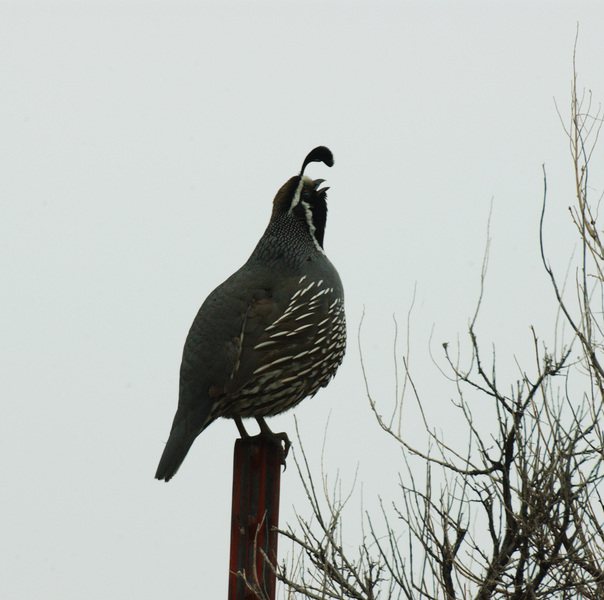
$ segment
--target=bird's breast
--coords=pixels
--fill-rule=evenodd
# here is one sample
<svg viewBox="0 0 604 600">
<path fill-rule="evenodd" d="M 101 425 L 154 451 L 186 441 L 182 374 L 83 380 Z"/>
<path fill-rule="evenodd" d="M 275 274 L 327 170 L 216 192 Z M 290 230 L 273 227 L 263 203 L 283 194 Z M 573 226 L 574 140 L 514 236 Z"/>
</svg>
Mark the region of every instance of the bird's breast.
<svg viewBox="0 0 604 600">
<path fill-rule="evenodd" d="M 237 369 L 226 386 L 224 399 L 217 404 L 218 416 L 231 417 L 236 416 L 245 417 L 274 415 L 289 409 L 306 397 L 313 395 L 332 378 L 343 359 L 346 343 L 346 329 L 343 294 L 340 287 L 335 287 L 323 279 L 303 275 L 297 279 L 294 292 L 277 307 L 279 293 L 252 303 L 244 319 L 240 338 L 240 355 L 237 362 Z"/>
</svg>

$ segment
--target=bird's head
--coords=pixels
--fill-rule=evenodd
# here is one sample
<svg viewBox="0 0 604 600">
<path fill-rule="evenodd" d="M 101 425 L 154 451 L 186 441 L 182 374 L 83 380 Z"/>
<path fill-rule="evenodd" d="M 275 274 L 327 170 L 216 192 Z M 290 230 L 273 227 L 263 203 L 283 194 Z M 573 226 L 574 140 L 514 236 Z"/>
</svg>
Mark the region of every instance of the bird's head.
<svg viewBox="0 0 604 600">
<path fill-rule="evenodd" d="M 319 250 L 323 251 L 323 244 L 327 214 L 326 192 L 329 188 L 320 186 L 326 180 L 320 179 L 314 180 L 304 174 L 307 165 L 312 162 L 322 162 L 330 167 L 334 164 L 333 154 L 326 146 L 320 146 L 313 149 L 304 160 L 300 173 L 290 178 L 278 191 L 273 202 L 273 208 L 272 219 L 290 218 L 305 224 Z"/>
</svg>

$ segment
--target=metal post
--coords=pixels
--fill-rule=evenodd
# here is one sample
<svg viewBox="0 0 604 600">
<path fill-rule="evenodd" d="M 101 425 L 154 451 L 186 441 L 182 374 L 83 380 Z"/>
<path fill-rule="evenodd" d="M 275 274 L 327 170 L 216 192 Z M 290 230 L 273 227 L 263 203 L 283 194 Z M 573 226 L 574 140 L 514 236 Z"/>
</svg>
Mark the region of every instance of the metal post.
<svg viewBox="0 0 604 600">
<path fill-rule="evenodd" d="M 268 600 L 275 600 L 276 577 L 260 551 L 262 550 L 274 566 L 277 562 L 277 535 L 282 451 L 279 445 L 263 436 L 236 439 L 234 453 L 234 457 L 229 588 L 228 600 L 256 600 L 260 597 L 246 586 L 245 581 L 236 573 L 244 573 L 248 582 L 259 586 Z"/>
</svg>

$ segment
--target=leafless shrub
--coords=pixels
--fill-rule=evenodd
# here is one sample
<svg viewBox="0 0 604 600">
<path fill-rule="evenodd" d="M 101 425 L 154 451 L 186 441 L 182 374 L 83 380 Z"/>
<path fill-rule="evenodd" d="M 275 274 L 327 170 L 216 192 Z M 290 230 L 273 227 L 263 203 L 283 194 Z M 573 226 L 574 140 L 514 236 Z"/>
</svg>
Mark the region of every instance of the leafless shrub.
<svg viewBox="0 0 604 600">
<path fill-rule="evenodd" d="M 381 514 L 365 514 L 365 534 L 353 557 L 344 550 L 342 512 L 347 500 L 338 490 L 320 499 L 305 455 L 297 466 L 312 510 L 312 518 L 298 517 L 297 525 L 280 533 L 293 543 L 293 562 L 275 567 L 278 579 L 284 583 L 290 598 L 373 600 L 379 598 L 457 599 L 604 599 L 604 437 L 601 426 L 604 403 L 604 236 L 599 210 L 601 197 L 593 203 L 588 192 L 588 169 L 602 124 L 601 109 L 594 110 L 591 94 L 578 92 L 576 69 L 572 80 L 570 121 L 566 126 L 575 176 L 576 198 L 569 210 L 580 240 L 581 256 L 576 272 L 575 298 L 567 299 L 547 256 L 542 215 L 540 233 L 542 258 L 562 320 L 572 331 L 565 344 L 550 351 L 533 330 L 534 365 L 520 368 L 518 380 L 509 385 L 498 381 L 494 351 L 488 358 L 483 355 L 476 330 L 482 295 L 468 330 L 469 359 L 464 367 L 460 348 L 454 353 L 444 343 L 440 369 L 455 387 L 455 405 L 463 417 L 465 436 L 457 430 L 454 441 L 430 425 L 423 409 L 422 399 L 408 365 L 408 354 L 403 360 L 403 385 L 394 407 L 386 408 L 389 417 L 382 416 L 383 404 L 366 391 L 379 426 L 401 446 L 405 472 L 400 477 L 400 497 L 392 504 L 381 504 Z M 425 448 L 415 447 L 405 440 L 401 428 L 404 396 L 414 399 L 425 424 Z M 493 417 L 489 431 L 473 418 L 473 410 L 488 405 Z M 489 248 L 488 240 L 480 285 L 484 286 Z M 544 169 L 543 215 L 546 209 L 547 181 Z M 465 440 L 463 448 L 454 447 L 458 439 Z"/>
</svg>

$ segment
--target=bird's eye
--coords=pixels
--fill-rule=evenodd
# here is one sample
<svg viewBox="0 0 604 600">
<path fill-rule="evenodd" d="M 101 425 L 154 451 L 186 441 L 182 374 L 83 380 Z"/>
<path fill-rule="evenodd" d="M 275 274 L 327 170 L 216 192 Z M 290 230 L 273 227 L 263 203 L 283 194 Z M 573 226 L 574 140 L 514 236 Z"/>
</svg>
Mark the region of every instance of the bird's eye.
<svg viewBox="0 0 604 600">
<path fill-rule="evenodd" d="M 302 191 L 301 198 L 304 200 L 309 200 L 311 196 L 310 191 L 309 191 L 305 189 L 305 190 Z"/>
</svg>

